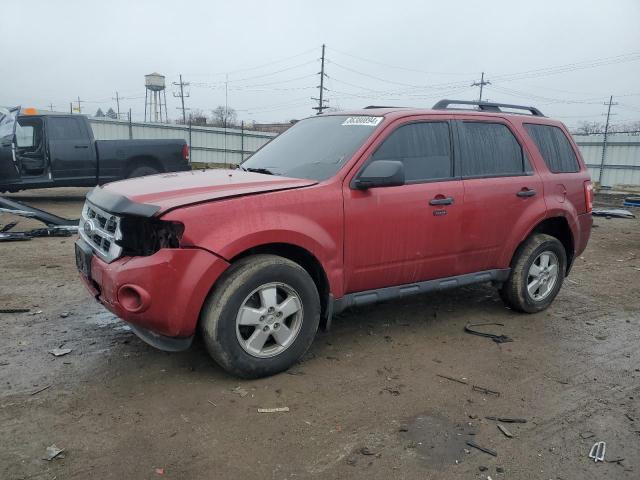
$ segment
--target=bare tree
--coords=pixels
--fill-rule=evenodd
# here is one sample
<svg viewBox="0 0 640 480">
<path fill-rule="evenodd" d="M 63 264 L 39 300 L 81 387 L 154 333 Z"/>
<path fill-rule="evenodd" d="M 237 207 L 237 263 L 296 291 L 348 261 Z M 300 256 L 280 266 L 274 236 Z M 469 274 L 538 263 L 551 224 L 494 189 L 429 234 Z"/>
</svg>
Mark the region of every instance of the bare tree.
<svg viewBox="0 0 640 480">
<path fill-rule="evenodd" d="M 582 121 L 578 125 L 574 133 L 586 135 L 604 133 L 604 124 L 600 122 L 595 122 Z"/>
<path fill-rule="evenodd" d="M 212 125 L 225 128 L 232 127 L 236 124 L 237 119 L 237 115 L 234 109 L 223 106 L 217 106 L 212 112 Z"/>
<path fill-rule="evenodd" d="M 194 109 L 189 113 L 188 117 L 187 122 L 195 126 L 203 126 L 207 125 L 208 120 L 206 115 L 203 111 L 198 109 Z"/>
</svg>

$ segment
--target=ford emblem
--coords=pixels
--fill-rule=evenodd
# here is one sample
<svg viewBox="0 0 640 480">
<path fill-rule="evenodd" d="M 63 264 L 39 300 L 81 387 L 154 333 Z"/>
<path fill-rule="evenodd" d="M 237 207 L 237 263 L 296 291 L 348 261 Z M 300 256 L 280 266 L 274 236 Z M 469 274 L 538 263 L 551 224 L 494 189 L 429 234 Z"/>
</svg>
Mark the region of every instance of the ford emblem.
<svg viewBox="0 0 640 480">
<path fill-rule="evenodd" d="M 87 236 L 91 236 L 95 229 L 95 225 L 93 221 L 94 220 L 88 220 L 84 223 L 83 228 L 84 232 Z"/>
</svg>

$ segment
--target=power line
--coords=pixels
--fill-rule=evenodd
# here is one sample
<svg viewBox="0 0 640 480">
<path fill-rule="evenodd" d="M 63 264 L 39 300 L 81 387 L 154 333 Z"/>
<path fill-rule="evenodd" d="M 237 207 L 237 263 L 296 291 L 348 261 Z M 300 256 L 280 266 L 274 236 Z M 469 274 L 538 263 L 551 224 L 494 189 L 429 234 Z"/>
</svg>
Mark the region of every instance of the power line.
<svg viewBox="0 0 640 480">
<path fill-rule="evenodd" d="M 440 72 L 428 71 L 389 64 L 382 62 L 365 58 L 332 48 L 332 50 L 340 54 L 354 58 L 362 61 L 387 67 L 401 70 L 430 75 L 458 75 L 462 76 L 471 75 L 471 72 Z"/>
<path fill-rule="evenodd" d="M 315 51 L 317 47 L 314 47 L 294 55 L 270 62 L 252 67 L 230 70 L 228 72 L 209 74 L 204 74 L 201 76 L 212 76 L 231 75 L 242 72 L 256 70 L 276 64 L 280 63 L 296 58 L 300 57 Z M 200 76 L 202 75 L 194 74 L 192 72 L 191 76 Z"/>
</svg>

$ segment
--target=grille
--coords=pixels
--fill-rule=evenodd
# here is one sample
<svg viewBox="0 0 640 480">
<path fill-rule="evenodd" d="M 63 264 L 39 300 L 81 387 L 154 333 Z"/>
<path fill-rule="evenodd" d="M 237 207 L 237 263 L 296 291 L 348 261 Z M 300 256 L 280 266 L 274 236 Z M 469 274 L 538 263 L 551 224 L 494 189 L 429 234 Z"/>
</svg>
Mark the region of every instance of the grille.
<svg viewBox="0 0 640 480">
<path fill-rule="evenodd" d="M 109 263 L 117 259 L 122 253 L 122 247 L 117 244 L 117 240 L 122 240 L 122 233 L 120 227 L 121 218 L 105 211 L 87 201 L 83 207 L 82 214 L 79 225 L 79 231 L 80 237 L 88 243 L 96 254 L 105 261 Z"/>
</svg>

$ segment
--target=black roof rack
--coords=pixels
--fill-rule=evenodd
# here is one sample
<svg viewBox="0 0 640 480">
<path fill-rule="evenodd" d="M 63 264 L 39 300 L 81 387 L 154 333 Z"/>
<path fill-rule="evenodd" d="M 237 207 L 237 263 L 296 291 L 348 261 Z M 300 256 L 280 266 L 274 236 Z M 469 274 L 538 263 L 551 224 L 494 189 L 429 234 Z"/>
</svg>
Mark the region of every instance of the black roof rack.
<svg viewBox="0 0 640 480">
<path fill-rule="evenodd" d="M 528 111 L 533 116 L 537 116 L 544 117 L 541 111 L 534 107 L 490 102 L 444 99 L 437 102 L 433 107 L 433 109 L 443 110 L 450 109 L 448 105 L 469 105 L 478 107 L 479 111 L 494 112 L 502 112 L 501 108 L 515 109 Z M 509 113 L 511 112 L 503 112 L 505 113 Z"/>
<path fill-rule="evenodd" d="M 371 105 L 370 105 L 363 108 L 366 109 L 374 109 L 391 108 L 408 108 L 406 107 L 387 106 Z"/>
</svg>

